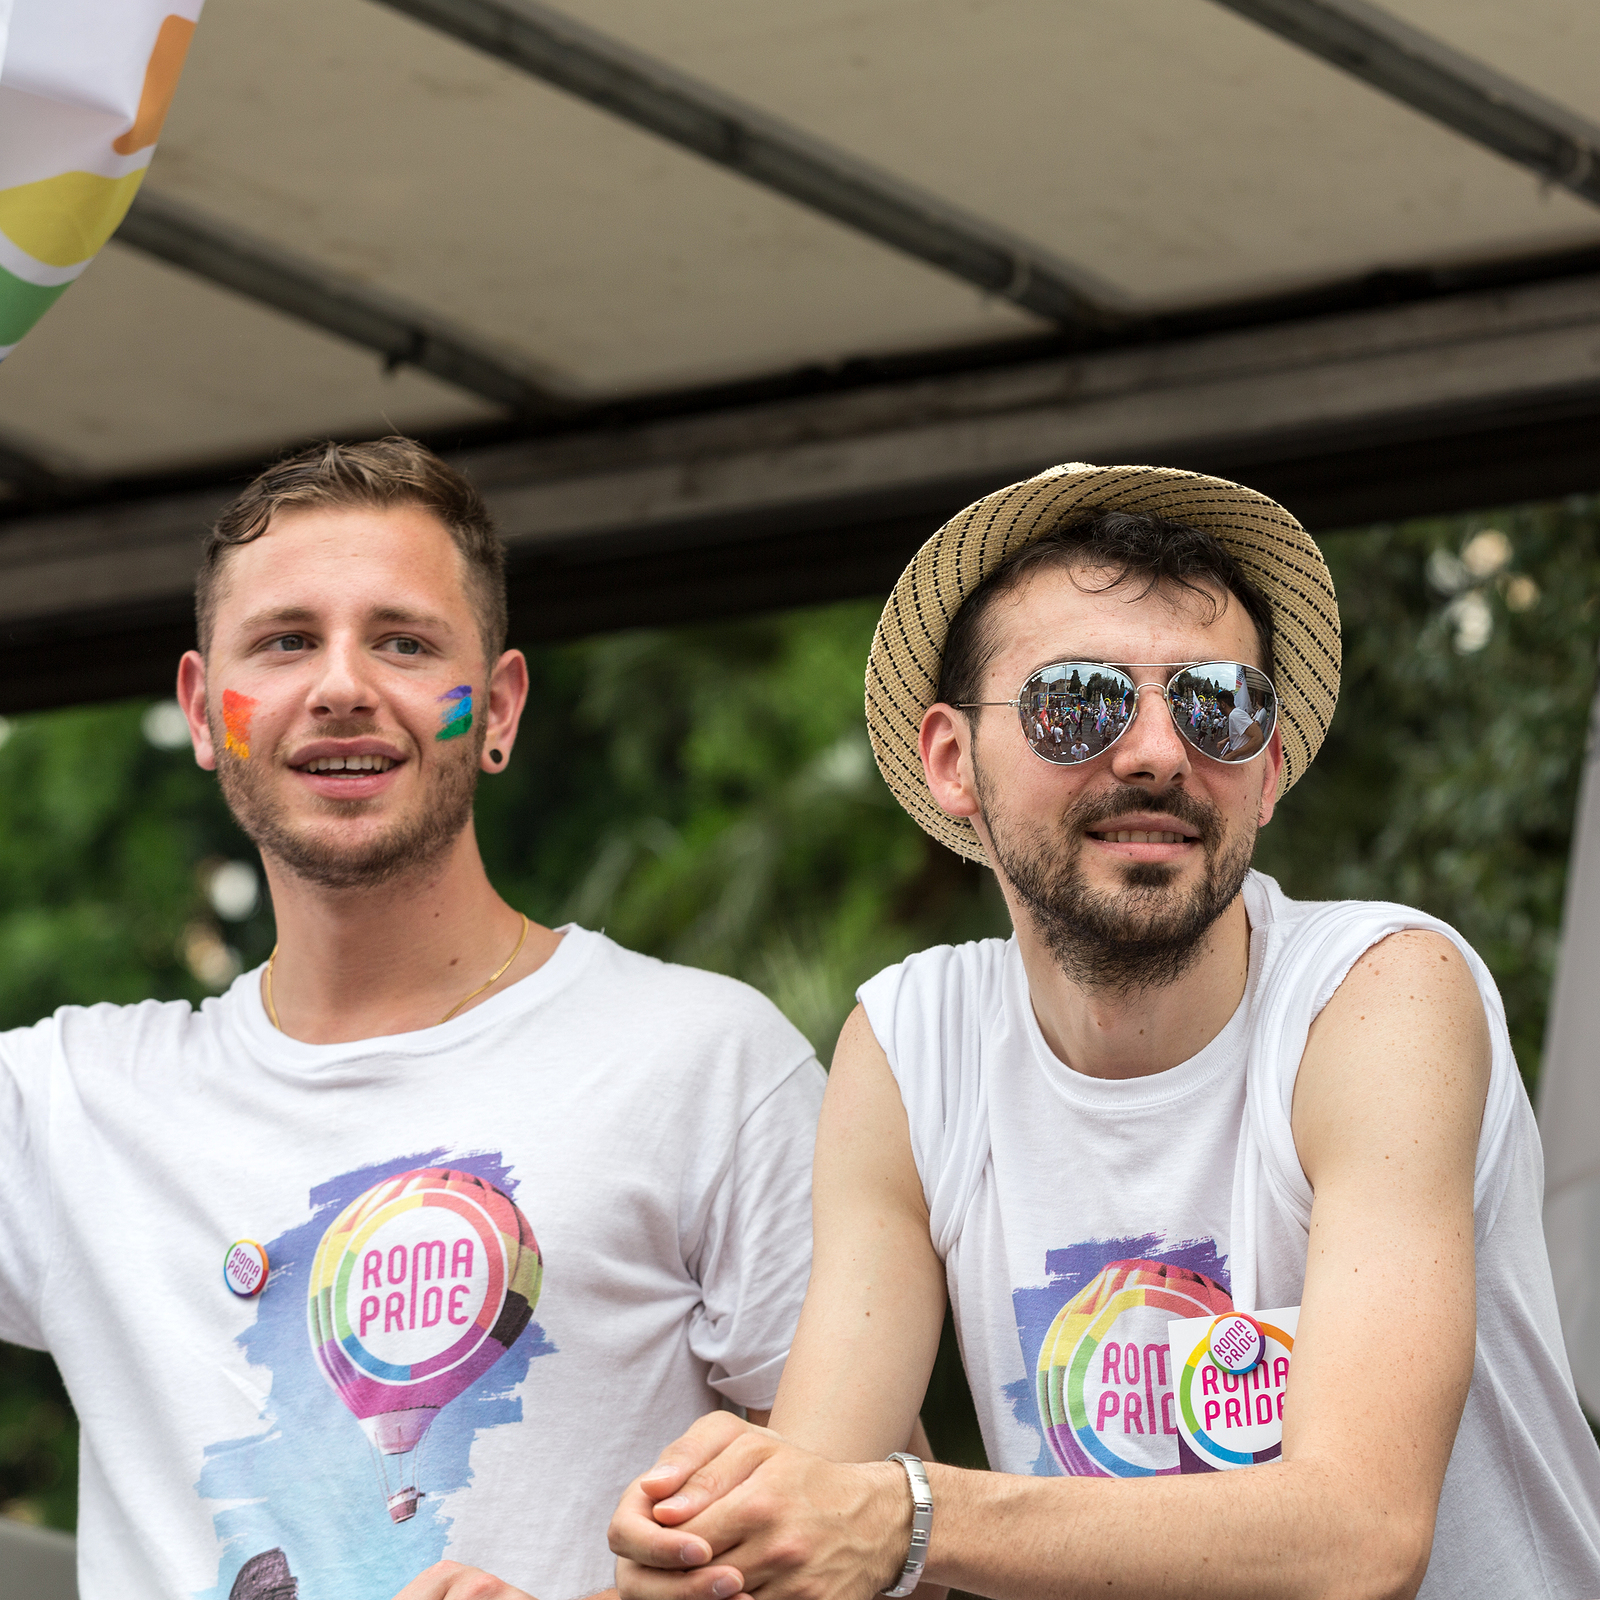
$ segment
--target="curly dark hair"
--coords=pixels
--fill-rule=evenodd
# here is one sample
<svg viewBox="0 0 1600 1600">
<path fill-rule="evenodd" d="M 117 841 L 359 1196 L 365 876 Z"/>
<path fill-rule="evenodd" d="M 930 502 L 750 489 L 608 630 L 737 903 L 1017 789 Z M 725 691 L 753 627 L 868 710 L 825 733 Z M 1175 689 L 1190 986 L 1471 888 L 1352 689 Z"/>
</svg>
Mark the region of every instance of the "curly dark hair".
<svg viewBox="0 0 1600 1600">
<path fill-rule="evenodd" d="M 1088 568 L 1108 574 L 1096 592 L 1142 581 L 1139 598 L 1165 586 L 1186 590 L 1211 604 L 1214 618 L 1223 609 L 1225 595 L 1235 598 L 1256 627 L 1263 671 L 1272 678 L 1274 625 L 1270 602 L 1245 574 L 1236 558 L 1213 534 L 1176 521 L 1140 513 L 1099 511 L 1056 529 L 1014 553 L 965 599 L 951 622 L 943 650 L 936 700 L 957 707 L 981 699 L 983 676 L 999 645 L 989 621 L 995 602 L 1041 570 L 1060 567 Z"/>
</svg>

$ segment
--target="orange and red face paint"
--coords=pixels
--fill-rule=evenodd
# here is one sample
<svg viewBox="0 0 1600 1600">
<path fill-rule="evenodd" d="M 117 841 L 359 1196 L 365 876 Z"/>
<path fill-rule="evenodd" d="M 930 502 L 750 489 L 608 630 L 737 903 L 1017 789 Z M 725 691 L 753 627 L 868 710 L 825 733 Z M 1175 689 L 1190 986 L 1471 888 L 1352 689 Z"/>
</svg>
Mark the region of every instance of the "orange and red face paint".
<svg viewBox="0 0 1600 1600">
<path fill-rule="evenodd" d="M 242 760 L 248 760 L 250 756 L 249 735 L 252 718 L 258 702 L 254 699 L 231 690 L 225 690 L 222 699 L 222 709 L 225 732 L 224 748 Z"/>
</svg>

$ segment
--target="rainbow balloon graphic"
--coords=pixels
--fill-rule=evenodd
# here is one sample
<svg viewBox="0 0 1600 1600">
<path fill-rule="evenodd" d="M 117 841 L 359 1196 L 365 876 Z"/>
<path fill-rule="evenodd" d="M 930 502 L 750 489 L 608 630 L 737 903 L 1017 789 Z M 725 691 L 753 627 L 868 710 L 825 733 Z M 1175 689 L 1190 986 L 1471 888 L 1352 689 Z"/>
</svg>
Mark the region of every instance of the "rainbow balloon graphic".
<svg viewBox="0 0 1600 1600">
<path fill-rule="evenodd" d="M 397 1523 L 411 1518 L 423 1493 L 416 1480 L 419 1449 L 438 1412 L 498 1361 L 528 1326 L 542 1285 L 542 1257 L 522 1211 L 503 1193 L 473 1174 L 448 1168 L 424 1168 L 376 1183 L 350 1203 L 325 1232 L 312 1263 L 308 1306 L 309 1342 L 323 1375 L 356 1419 L 373 1447 L 390 1516 Z"/>
<path fill-rule="evenodd" d="M 1210 1278 L 1179 1266 L 1150 1259 L 1111 1262 L 1057 1313 L 1043 1340 L 1036 1370 L 1038 1412 L 1053 1453 L 1069 1475 L 1138 1476 L 1176 1474 L 1179 1470 L 1167 1322 L 1233 1310 L 1230 1295 Z"/>
<path fill-rule="evenodd" d="M 203 0 L 15 0 L 0 9 L 0 359 L 9 351 L 80 274 L 122 221 L 146 172 L 178 81 Z"/>
</svg>

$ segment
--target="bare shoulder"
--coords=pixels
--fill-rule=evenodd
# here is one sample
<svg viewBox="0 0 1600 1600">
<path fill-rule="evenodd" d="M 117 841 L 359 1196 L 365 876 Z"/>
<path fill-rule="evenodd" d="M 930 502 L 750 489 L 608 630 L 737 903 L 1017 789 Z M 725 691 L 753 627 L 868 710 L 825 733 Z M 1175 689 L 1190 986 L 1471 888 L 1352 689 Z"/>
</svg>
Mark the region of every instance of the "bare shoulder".
<svg viewBox="0 0 1600 1600">
<path fill-rule="evenodd" d="M 1459 1153 L 1474 1148 L 1489 1084 L 1491 1044 L 1482 998 L 1466 959 L 1450 940 L 1431 931 L 1409 930 L 1390 935 L 1364 952 L 1313 1024 L 1296 1082 L 1292 1113 L 1294 1138 L 1308 1177 L 1316 1184 L 1315 1166 L 1340 1151 L 1388 1145 L 1388 1136 L 1405 1127 L 1415 1141 Z"/>
<path fill-rule="evenodd" d="M 925 1219 L 926 1207 L 911 1148 L 909 1122 L 900 1090 L 885 1052 L 874 1033 L 864 1008 L 858 1004 L 844 1024 L 833 1058 L 818 1131 L 816 1188 L 819 1197 L 827 1193 L 827 1181 L 846 1178 L 882 1197 L 890 1194 Z"/>
<path fill-rule="evenodd" d="M 1432 931 L 1417 929 L 1394 933 L 1372 945 L 1352 967 L 1312 1026 L 1312 1041 L 1357 1037 L 1364 1025 L 1425 1024 L 1432 1030 L 1444 1029 L 1463 1043 L 1487 1047 L 1488 1037 L 1481 996 L 1465 957 L 1451 940 Z"/>
<path fill-rule="evenodd" d="M 826 1099 L 833 1117 L 854 1120 L 868 1115 L 878 1122 L 906 1127 L 904 1107 L 888 1058 L 872 1028 L 864 1007 L 858 1003 L 843 1025 L 831 1064 Z"/>
<path fill-rule="evenodd" d="M 892 1076 L 886 1054 L 872 1027 L 864 1006 L 858 1002 L 847 1017 L 838 1039 L 830 1071 L 837 1073 L 842 1066 L 850 1074 L 881 1072 Z"/>
</svg>

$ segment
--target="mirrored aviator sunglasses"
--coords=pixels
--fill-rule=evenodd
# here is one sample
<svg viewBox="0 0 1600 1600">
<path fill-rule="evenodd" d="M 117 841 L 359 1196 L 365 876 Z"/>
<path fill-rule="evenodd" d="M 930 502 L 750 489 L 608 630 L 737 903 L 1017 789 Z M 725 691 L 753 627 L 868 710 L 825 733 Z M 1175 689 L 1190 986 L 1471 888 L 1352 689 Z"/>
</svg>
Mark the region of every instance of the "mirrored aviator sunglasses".
<svg viewBox="0 0 1600 1600">
<path fill-rule="evenodd" d="M 1011 705 L 1017 707 L 1025 739 L 1035 754 L 1055 765 L 1077 765 L 1106 752 L 1131 725 L 1140 688 L 1161 688 L 1176 728 L 1195 752 L 1223 763 L 1245 763 L 1264 753 L 1275 731 L 1278 712 L 1277 694 L 1267 674 L 1249 664 L 1222 660 L 1178 667 L 1168 679 L 1138 682 L 1126 671 L 1104 663 L 1065 661 L 1043 666 L 1028 677 L 1013 701 L 974 703 L 962 709 L 975 709 L 980 705 Z"/>
</svg>

